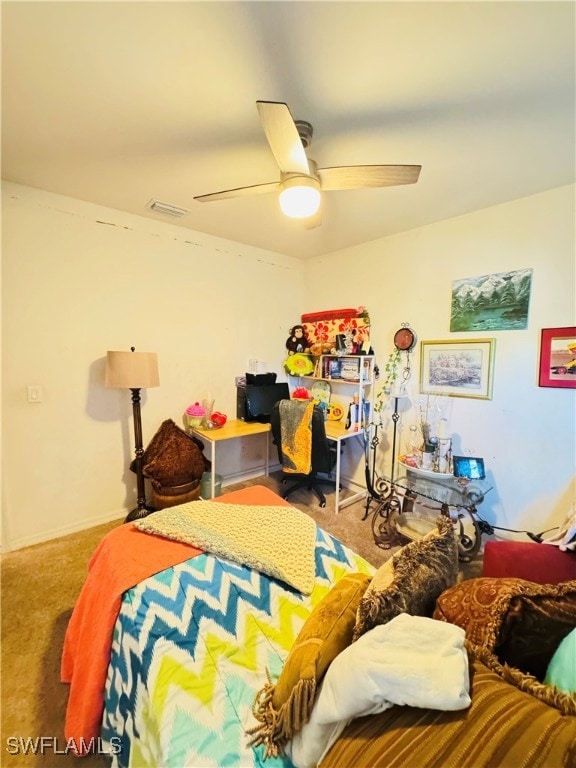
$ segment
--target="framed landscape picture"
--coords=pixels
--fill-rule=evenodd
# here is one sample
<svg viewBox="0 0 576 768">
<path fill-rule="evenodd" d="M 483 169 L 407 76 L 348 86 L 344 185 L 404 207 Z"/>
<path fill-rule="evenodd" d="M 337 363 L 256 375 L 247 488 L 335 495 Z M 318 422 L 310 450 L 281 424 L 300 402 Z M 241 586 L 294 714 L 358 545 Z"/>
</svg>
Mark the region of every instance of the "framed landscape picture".
<svg viewBox="0 0 576 768">
<path fill-rule="evenodd" d="M 425 394 L 434 394 L 483 399 L 491 399 L 492 393 L 495 339 L 486 339 L 421 341 L 420 377 L 420 391 Z"/>
<path fill-rule="evenodd" d="M 541 334 L 539 380 L 539 387 L 576 388 L 576 327 L 543 328 Z"/>
<path fill-rule="evenodd" d="M 488 333 L 498 330 L 517 330 L 527 328 L 532 276 L 532 268 L 467 278 L 455 281 L 452 288 L 450 332 L 467 332 L 476 331 Z"/>
</svg>

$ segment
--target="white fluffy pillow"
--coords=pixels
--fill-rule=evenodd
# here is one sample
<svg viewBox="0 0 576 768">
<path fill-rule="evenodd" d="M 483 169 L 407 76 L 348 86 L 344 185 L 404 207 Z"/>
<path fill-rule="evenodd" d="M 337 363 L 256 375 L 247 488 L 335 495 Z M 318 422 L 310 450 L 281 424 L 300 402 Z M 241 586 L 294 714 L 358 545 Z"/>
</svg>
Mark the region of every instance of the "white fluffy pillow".
<svg viewBox="0 0 576 768">
<path fill-rule="evenodd" d="M 363 635 L 337 656 L 329 667 L 319 692 L 310 720 L 289 744 L 290 757 L 297 768 L 308 768 L 317 765 L 350 720 L 382 711 L 396 704 L 441 710 L 460 710 L 470 706 L 468 660 L 464 644 L 465 633 L 460 627 L 428 618 L 400 614 L 386 624 L 377 626 Z"/>
</svg>

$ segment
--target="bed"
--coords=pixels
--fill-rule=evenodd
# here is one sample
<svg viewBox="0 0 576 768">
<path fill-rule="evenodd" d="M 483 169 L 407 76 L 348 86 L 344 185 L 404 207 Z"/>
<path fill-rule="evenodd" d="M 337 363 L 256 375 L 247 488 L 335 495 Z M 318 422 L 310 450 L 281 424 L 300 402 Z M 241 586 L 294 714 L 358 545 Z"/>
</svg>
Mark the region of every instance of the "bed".
<svg viewBox="0 0 576 768">
<path fill-rule="evenodd" d="M 166 766 L 263 766 L 263 747 L 249 747 L 245 731 L 253 724 L 252 705 L 256 694 L 266 680 L 266 671 L 277 678 L 292 644 L 313 608 L 345 573 L 373 573 L 373 567 L 322 529 L 316 526 L 314 548 L 314 584 L 308 595 L 258 570 L 179 543 L 132 530 L 120 533 L 131 534 L 142 550 L 134 554 L 136 575 L 129 574 L 111 589 L 113 606 L 106 611 L 115 617 L 105 681 L 101 664 L 98 674 L 85 679 L 86 666 L 91 666 L 94 655 L 104 657 L 107 650 L 104 636 L 96 649 L 89 648 L 93 641 L 94 590 L 77 604 L 65 646 L 62 678 L 71 682 L 71 693 L 67 716 L 67 738 L 77 745 L 79 750 L 100 734 L 115 766 Z M 267 505 L 293 508 L 266 487 L 258 486 L 222 496 L 216 501 L 244 505 Z M 125 570 L 126 542 L 121 543 L 115 556 L 108 553 L 92 559 L 89 580 L 98 582 L 98 601 L 102 599 L 98 562 L 102 560 L 109 578 L 111 569 Z M 152 542 L 165 548 L 162 556 L 154 555 L 149 569 L 143 561 Z M 283 756 L 266 760 L 266 766 L 291 766 L 290 760 Z M 125 590 L 125 585 L 136 578 L 136 582 Z M 174 563 L 161 569 L 173 557 Z"/>
<path fill-rule="evenodd" d="M 65 728 L 68 750 L 84 754 L 102 747 L 109 751 L 114 768 L 265 767 L 378 768 L 394 764 L 400 768 L 507 768 L 512 765 L 573 767 L 576 763 L 576 697 L 541 682 L 524 658 L 528 648 L 530 660 L 547 665 L 555 648 L 576 626 L 576 581 L 541 585 L 515 578 L 473 579 L 451 586 L 457 566 L 457 544 L 450 525 L 442 518 L 432 539 L 409 543 L 378 570 L 315 524 L 306 544 L 313 564 L 303 586 L 296 588 L 292 571 L 273 576 L 259 565 L 255 528 L 268 529 L 265 517 L 248 532 L 246 548 L 234 560 L 224 556 L 211 529 L 211 552 L 204 548 L 139 530 L 132 524 L 121 525 L 105 538 L 90 561 L 89 574 L 68 626 L 62 661 L 62 679 L 71 684 Z M 304 718 L 284 750 L 270 752 L 270 742 L 250 743 L 258 713 L 254 703 L 270 681 L 282 680 L 315 619 L 324 622 L 323 607 L 347 580 L 362 583 L 360 608 L 380 590 L 382 614 L 375 626 L 334 652 L 324 670 L 309 719 Z M 300 513 L 267 488 L 258 486 L 226 495 L 204 505 L 225 506 L 229 528 L 243 527 L 244 509 L 266 509 L 273 519 Z M 299 554 L 300 548 L 281 524 L 277 537 L 286 552 Z M 150 526 L 164 514 L 178 514 L 180 507 L 149 515 Z M 410 677 L 415 687 L 411 699 L 405 684 Z M 325 717 L 327 700 L 336 708 Z M 305 528 L 312 518 L 303 515 Z"/>
</svg>

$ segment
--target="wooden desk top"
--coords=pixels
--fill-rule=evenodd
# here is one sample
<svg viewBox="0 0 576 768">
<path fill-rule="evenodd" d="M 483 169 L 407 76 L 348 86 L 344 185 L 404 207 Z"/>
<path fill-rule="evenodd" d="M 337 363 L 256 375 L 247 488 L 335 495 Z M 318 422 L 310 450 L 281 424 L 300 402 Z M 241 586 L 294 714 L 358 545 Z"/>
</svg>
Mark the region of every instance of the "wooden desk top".
<svg viewBox="0 0 576 768">
<path fill-rule="evenodd" d="M 344 421 L 325 421 L 325 429 L 328 439 L 339 440 L 347 439 L 356 435 L 362 435 L 363 431 L 361 427 L 356 433 L 352 430 L 347 430 L 344 425 Z"/>
<path fill-rule="evenodd" d="M 221 429 L 214 429 L 192 428 L 193 434 L 211 441 L 220 441 L 269 432 L 271 431 L 270 423 L 250 422 L 237 419 L 229 420 Z M 363 434 L 361 429 L 357 432 L 346 430 L 342 421 L 337 422 L 333 421 L 325 421 L 325 428 L 328 439 L 340 440 Z"/>
<path fill-rule="evenodd" d="M 269 432 L 271 431 L 270 423 L 250 422 L 237 419 L 227 421 L 223 427 L 218 429 L 214 429 L 192 428 L 193 434 L 211 441 L 218 441 L 232 439 L 240 437 Z"/>
</svg>

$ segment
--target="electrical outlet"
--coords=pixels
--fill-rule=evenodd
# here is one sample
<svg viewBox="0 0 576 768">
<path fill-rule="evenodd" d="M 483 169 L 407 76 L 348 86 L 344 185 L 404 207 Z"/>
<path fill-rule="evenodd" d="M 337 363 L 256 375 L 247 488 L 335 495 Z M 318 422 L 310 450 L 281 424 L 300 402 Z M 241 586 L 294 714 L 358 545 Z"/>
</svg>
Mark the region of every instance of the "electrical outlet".
<svg viewBox="0 0 576 768">
<path fill-rule="evenodd" d="M 43 402 L 43 388 L 39 385 L 27 385 L 27 399 L 28 403 L 39 403 Z"/>
</svg>

